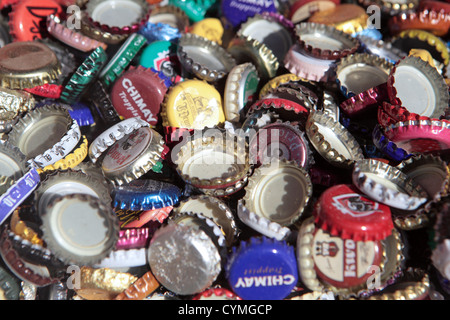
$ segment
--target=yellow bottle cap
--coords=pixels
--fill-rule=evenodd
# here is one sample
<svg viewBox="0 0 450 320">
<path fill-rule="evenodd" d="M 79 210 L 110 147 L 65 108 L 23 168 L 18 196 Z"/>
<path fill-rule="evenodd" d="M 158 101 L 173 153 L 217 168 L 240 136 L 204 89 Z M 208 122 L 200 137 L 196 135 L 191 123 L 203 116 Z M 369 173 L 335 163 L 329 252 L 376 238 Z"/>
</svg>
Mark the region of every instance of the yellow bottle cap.
<svg viewBox="0 0 450 320">
<path fill-rule="evenodd" d="M 217 42 L 220 46 L 222 43 L 222 38 L 224 31 L 224 29 L 220 20 L 216 18 L 206 18 L 194 24 L 189 32 L 201 36 L 209 40 Z"/>
<path fill-rule="evenodd" d="M 410 56 L 414 56 L 418 57 L 427 62 L 433 67 L 435 67 L 435 64 L 433 59 L 431 55 L 428 50 L 422 49 L 418 49 L 412 48 L 414 49 L 411 49 L 408 55 Z"/>
<path fill-rule="evenodd" d="M 213 86 L 204 81 L 198 80 L 187 80 L 174 85 L 165 96 L 162 106 L 161 116 L 163 122 L 163 126 L 168 126 L 191 129 L 202 129 L 206 127 L 212 127 L 225 121 L 221 95 Z"/>
</svg>

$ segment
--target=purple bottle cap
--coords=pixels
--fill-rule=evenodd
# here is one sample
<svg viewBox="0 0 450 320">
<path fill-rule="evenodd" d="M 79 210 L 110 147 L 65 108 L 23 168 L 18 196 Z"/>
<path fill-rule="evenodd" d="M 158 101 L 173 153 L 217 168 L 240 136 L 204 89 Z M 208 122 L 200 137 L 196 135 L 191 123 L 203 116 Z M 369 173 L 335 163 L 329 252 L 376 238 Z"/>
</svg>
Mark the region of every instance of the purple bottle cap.
<svg viewBox="0 0 450 320">
<path fill-rule="evenodd" d="M 256 14 L 260 14 L 263 12 L 277 12 L 277 0 L 266 0 L 262 1 L 258 0 L 222 0 L 222 11 L 223 15 L 232 26 L 235 27 L 239 26 L 243 22 L 245 22 L 248 18 L 252 17 Z"/>
</svg>

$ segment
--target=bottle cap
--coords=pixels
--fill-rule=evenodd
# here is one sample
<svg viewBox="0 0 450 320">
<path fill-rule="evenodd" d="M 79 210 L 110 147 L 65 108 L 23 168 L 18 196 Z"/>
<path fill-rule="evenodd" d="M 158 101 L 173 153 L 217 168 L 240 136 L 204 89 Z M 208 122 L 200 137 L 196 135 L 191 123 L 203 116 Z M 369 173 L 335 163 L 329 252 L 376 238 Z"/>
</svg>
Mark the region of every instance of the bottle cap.
<svg viewBox="0 0 450 320">
<path fill-rule="evenodd" d="M 339 59 L 356 52 L 360 45 L 359 40 L 339 30 L 334 27 L 323 24 L 309 22 L 305 22 L 296 25 L 295 32 L 298 39 L 297 43 L 303 52 L 310 56 L 320 59 L 333 60 Z M 320 33 L 320 37 L 316 36 Z"/>
<path fill-rule="evenodd" d="M 275 76 L 278 70 L 280 63 L 277 58 L 269 48 L 265 44 L 246 36 L 240 35 L 236 35 L 230 42 L 228 46 L 227 51 L 232 55 L 238 65 L 239 64 L 249 62 L 253 63 L 257 69 L 260 77 L 265 80 L 272 78 Z"/>
<path fill-rule="evenodd" d="M 403 148 L 408 153 L 420 152 L 421 153 L 435 151 L 444 150 L 449 148 L 449 142 L 448 135 L 450 132 L 450 124 L 448 121 L 428 120 L 413 120 L 415 121 L 397 122 L 384 130 L 386 138 L 396 144 L 399 148 Z"/>
<path fill-rule="evenodd" d="M 50 250 L 60 259 L 67 263 L 78 263 L 84 265 L 91 265 L 97 263 L 109 255 L 112 251 L 119 237 L 119 228 L 117 218 L 108 205 L 98 198 L 85 194 L 72 194 L 68 195 L 55 197 L 46 207 L 41 213 L 43 238 Z"/>
<path fill-rule="evenodd" d="M 61 66 L 54 52 L 47 45 L 37 42 L 14 42 L 0 48 L 0 76 L 1 86 L 6 88 L 15 89 L 33 88 L 38 85 L 42 85 L 58 78 L 61 71 Z"/>
<path fill-rule="evenodd" d="M 387 88 L 387 83 L 385 82 L 356 94 L 343 101 L 340 105 L 341 110 L 347 115 L 351 117 L 364 113 L 375 108 L 389 100 Z"/>
<path fill-rule="evenodd" d="M 99 78 L 105 86 L 105 87 L 109 87 L 123 72 L 129 65 L 146 43 L 146 41 L 144 37 L 136 33 L 130 35 L 120 48 L 110 60 L 106 66 L 102 70 L 99 75 Z"/>
<path fill-rule="evenodd" d="M 149 123 L 137 117 L 126 119 L 111 126 L 107 129 L 98 135 L 91 143 L 89 147 L 89 155 L 91 162 L 96 163 L 105 151 L 115 143 L 123 138 L 127 135 L 132 133 L 138 129 L 142 127 L 148 127 Z"/>
<path fill-rule="evenodd" d="M 291 100 L 280 98 L 264 98 L 257 101 L 253 104 L 250 107 L 247 114 L 247 117 L 251 116 L 252 113 L 259 110 L 267 110 L 274 113 L 277 113 L 280 119 L 284 121 L 288 121 L 297 122 L 300 120 L 302 125 L 304 125 L 304 120 L 309 114 L 310 110 L 302 105 Z"/>
<path fill-rule="evenodd" d="M 264 237 L 258 238 L 254 237 L 246 242 L 242 242 L 238 248 L 234 248 L 226 269 L 226 277 L 233 291 L 240 297 L 245 300 L 280 300 L 288 296 L 296 284 L 298 279 L 298 273 L 296 260 L 293 247 L 289 246 L 284 242 L 273 240 Z"/>
<path fill-rule="evenodd" d="M 52 164 L 68 155 L 77 145 L 81 138 L 81 134 L 79 126 L 70 116 L 69 112 L 64 108 L 58 105 L 47 105 L 28 112 L 21 118 L 8 135 L 9 142 L 18 147 L 27 158 L 36 165 L 41 168 Z"/>
<path fill-rule="evenodd" d="M 10 14 L 9 15 L 9 24 L 10 32 L 14 41 L 24 42 L 25 41 L 32 41 L 36 39 L 41 39 L 46 37 L 46 35 L 40 27 L 46 20 L 48 16 L 53 15 L 59 16 L 63 14 L 63 9 L 59 2 L 55 0 L 47 0 L 43 1 L 39 0 L 27 0 L 25 1 L 17 1 L 12 5 Z"/>
<path fill-rule="evenodd" d="M 71 104 L 79 101 L 89 86 L 99 74 L 102 69 L 105 65 L 108 57 L 106 53 L 102 47 L 98 47 L 90 53 L 90 54 L 77 69 L 74 74 L 70 77 L 61 94 L 61 101 L 65 103 Z"/>
<path fill-rule="evenodd" d="M 155 180 L 145 179 L 146 180 L 139 179 L 118 187 L 113 190 L 114 196 L 113 207 L 117 209 L 140 210 L 151 210 L 158 209 L 178 204 L 181 194 L 181 190 L 174 185 L 169 183 Z"/>
<path fill-rule="evenodd" d="M 329 188 L 322 193 L 315 208 L 315 222 L 317 226 L 328 232 L 333 236 L 337 236 L 343 239 L 351 239 L 355 241 L 376 241 L 384 239 L 391 234 L 393 227 L 390 208 L 386 205 L 379 203 L 368 198 L 356 188 L 350 185 L 341 184 Z"/>
<path fill-rule="evenodd" d="M 304 107 L 309 110 L 316 110 L 318 107 L 318 97 L 315 92 L 302 85 L 295 83 L 290 84 L 285 84 L 273 89 L 269 89 L 268 93 L 262 97 L 262 100 L 269 99 L 282 99 L 291 101 Z M 306 119 L 299 119 L 303 127 Z"/>
<path fill-rule="evenodd" d="M 35 98 L 29 93 L 25 91 L 19 90 L 13 90 L 1 87 L 0 90 L 0 107 L 2 111 L 1 115 L 2 121 L 12 120 L 19 117 L 18 115 L 34 108 L 35 106 Z"/>
<path fill-rule="evenodd" d="M 169 41 L 155 41 L 150 43 L 143 49 L 139 58 L 139 64 L 146 68 L 150 68 L 158 73 L 158 74 L 165 82 L 167 88 L 176 83 L 183 81 L 181 66 L 177 54 L 177 45 Z"/>
<path fill-rule="evenodd" d="M 261 2 L 250 0 L 226 0 L 221 2 L 221 7 L 222 13 L 225 19 L 234 27 L 238 26 L 249 18 L 256 14 L 260 14 L 263 12 L 277 12 L 278 1 L 272 0 Z"/>
<path fill-rule="evenodd" d="M 314 12 L 319 11 L 325 11 L 330 10 L 336 7 L 340 2 L 340 0 L 295 0 L 290 8 L 289 15 L 290 20 L 295 24 L 299 23 L 299 22 L 307 20 Z"/>
<path fill-rule="evenodd" d="M 192 73 L 199 78 L 211 82 L 217 81 L 225 77 L 236 64 L 234 58 L 223 48 L 215 42 L 194 34 L 187 33 L 182 35 L 178 42 L 177 53 L 179 60 L 186 71 Z"/>
<path fill-rule="evenodd" d="M 152 271 L 148 271 L 138 279 L 125 290 L 116 296 L 113 300 L 144 300 L 148 296 L 158 289 L 160 285 L 151 272 Z"/>
<path fill-rule="evenodd" d="M 144 247 L 140 248 L 134 249 L 115 249 L 109 253 L 107 257 L 104 258 L 100 261 L 94 264 L 93 267 L 98 268 L 104 268 L 121 269 L 139 267 L 144 267 L 147 263 L 147 249 Z"/>
<path fill-rule="evenodd" d="M 115 34 L 108 32 L 104 30 L 99 26 L 95 24 L 90 18 L 88 13 L 84 9 L 81 13 L 80 25 L 81 29 L 81 33 L 91 39 L 103 44 L 108 45 L 117 45 L 121 43 L 128 38 L 129 34 Z"/>
<path fill-rule="evenodd" d="M 226 120 L 233 122 L 238 122 L 240 119 L 245 106 L 255 98 L 259 83 L 259 77 L 255 66 L 251 63 L 246 63 L 235 66 L 233 69 L 231 69 L 227 77 L 224 95 L 224 111 Z"/>
<path fill-rule="evenodd" d="M 82 266 L 80 269 L 80 286 L 75 289 L 77 295 L 87 300 L 111 300 L 121 293 L 134 283 L 138 278 L 130 273 L 120 272 L 107 268 L 92 268 L 88 266 Z"/>
<path fill-rule="evenodd" d="M 320 111 L 311 111 L 306 124 L 306 132 L 309 140 L 319 154 L 327 160 L 330 164 L 340 167 L 349 167 L 356 161 L 364 158 L 363 154 L 358 142 L 356 140 L 345 127 L 338 122 L 334 122 L 333 118 Z"/>
<path fill-rule="evenodd" d="M 422 49 L 426 50 L 430 52 L 436 62 L 436 65 L 442 64 L 446 67 L 449 63 L 450 59 L 450 55 L 447 48 L 446 44 L 441 38 L 436 36 L 429 32 L 422 30 L 407 30 L 403 31 L 391 40 L 392 45 L 396 47 L 405 52 L 410 52 L 411 49 Z"/>
<path fill-rule="evenodd" d="M 120 122 L 121 120 L 113 106 L 110 97 L 103 84 L 99 80 L 95 80 L 90 86 L 85 97 L 87 101 L 92 105 L 92 109 L 107 126 L 112 126 Z"/>
<path fill-rule="evenodd" d="M 191 196 L 185 200 L 180 202 L 173 210 L 174 214 L 190 212 L 194 212 L 213 220 L 223 231 L 227 241 L 227 246 L 231 246 L 238 236 L 239 232 L 234 216 L 232 212 L 226 203 L 215 197 L 204 195 L 194 195 L 196 196 Z"/>
<path fill-rule="evenodd" d="M 135 131 L 126 135 L 121 139 L 113 144 L 106 153 L 101 163 L 101 166 L 104 176 L 115 185 L 119 186 L 137 179 L 149 171 L 162 160 L 163 155 L 166 151 L 163 139 L 158 132 L 148 127 L 141 127 Z"/>
<path fill-rule="evenodd" d="M 241 298 L 231 291 L 224 288 L 218 287 L 214 287 L 216 288 L 211 288 L 204 291 L 192 298 L 192 300 L 242 300 Z"/>
<path fill-rule="evenodd" d="M 144 0 L 122 1 L 111 2 L 104 0 L 92 0 L 87 2 L 85 11 L 88 15 L 90 20 L 95 26 L 99 27 L 103 30 L 112 34 L 131 34 L 137 31 L 149 18 L 149 4 Z"/>
<path fill-rule="evenodd" d="M 52 278 L 46 267 L 37 265 L 24 261 L 13 247 L 12 240 L 8 236 L 8 229 L 4 228 L 0 238 L 1 242 L 0 249 L 0 254 L 5 265 L 17 278 L 36 287 L 43 287 L 59 281 L 61 279 Z"/>
<path fill-rule="evenodd" d="M 352 174 L 352 179 L 355 186 L 362 192 L 372 199 L 389 206 L 403 210 L 414 210 L 427 201 L 427 192 L 421 187 L 405 174 L 396 168 L 385 163 L 374 159 L 367 159 L 355 162 Z"/>
<path fill-rule="evenodd" d="M 284 57 L 289 49 L 293 44 L 294 40 L 293 33 L 294 26 L 291 22 L 274 15 L 264 14 L 257 14 L 252 17 L 249 17 L 245 22 L 241 24 L 237 34 L 257 40 L 259 42 L 264 44 L 268 49 L 272 51 L 274 55 L 279 61 L 283 61 Z"/>
<path fill-rule="evenodd" d="M 283 226 L 289 226 L 295 223 L 302 215 L 309 202 L 312 195 L 312 184 L 309 175 L 305 169 L 298 166 L 294 161 L 278 160 L 272 159 L 271 163 L 265 164 L 255 170 L 253 174 L 249 179 L 248 185 L 245 187 L 246 193 L 244 197 L 245 205 L 249 211 L 254 212 L 256 215 L 264 217 Z"/>
<path fill-rule="evenodd" d="M 224 29 L 221 21 L 217 18 L 206 18 L 199 21 L 194 24 L 189 28 L 189 32 L 203 37 L 209 39 L 207 40 L 213 41 L 221 45 L 222 43 L 222 37 L 224 33 Z"/>
<path fill-rule="evenodd" d="M 448 86 L 446 84 L 443 77 L 436 69 L 432 67 L 425 61 L 417 57 L 409 56 L 398 61 L 394 66 L 388 78 L 387 87 L 390 100 L 392 104 L 405 106 L 410 112 L 433 118 L 438 118 L 443 115 L 448 104 L 449 96 Z M 425 96 L 423 92 L 427 93 Z M 417 94 L 419 91 L 421 94 Z"/>
<path fill-rule="evenodd" d="M 269 162 L 271 157 L 275 156 L 280 159 L 284 159 L 295 162 L 299 166 L 308 170 L 310 166 L 314 163 L 314 158 L 307 139 L 304 133 L 295 123 L 285 122 L 279 120 L 275 122 L 261 127 L 250 140 L 249 147 L 250 156 L 255 157 L 253 163 L 258 166 Z"/>
<path fill-rule="evenodd" d="M 348 98 L 361 93 L 378 86 L 387 82 L 391 70 L 393 65 L 384 59 L 372 54 L 360 53 L 349 55 L 339 60 L 336 65 L 336 76 L 341 92 Z"/>
<path fill-rule="evenodd" d="M 119 219 L 121 228 L 140 228 L 149 223 L 153 223 L 159 226 L 159 224 L 164 222 L 165 218 L 166 220 L 173 208 L 172 206 L 168 206 L 160 209 L 148 210 L 144 211 L 122 210 L 117 210 L 115 211 Z"/>
<path fill-rule="evenodd" d="M 211 286 L 221 272 L 221 258 L 219 250 L 213 240 L 208 236 L 206 232 L 194 225 L 179 224 L 170 220 L 168 224 L 163 226 L 156 231 L 151 241 L 148 251 L 148 260 L 151 270 L 158 282 L 171 291 L 177 294 L 184 295 L 199 293 Z"/>
<path fill-rule="evenodd" d="M 383 58 L 387 60 L 392 63 L 396 63 L 400 59 L 408 55 L 407 53 L 393 46 L 390 42 L 386 42 L 382 40 L 376 40 L 366 36 L 362 35 L 357 37 L 360 40 L 362 48 L 367 52 L 371 54 L 374 54 Z"/>
<path fill-rule="evenodd" d="M 423 154 L 419 154 L 413 156 L 408 159 L 404 160 L 399 164 L 396 167 L 424 189 L 430 199 L 436 201 L 440 201 L 442 197 L 447 195 L 448 191 L 449 168 L 447 166 L 446 162 L 442 160 L 439 156 L 435 156 L 431 154 L 427 155 Z"/>
<path fill-rule="evenodd" d="M 169 89 L 161 106 L 161 115 L 164 126 L 171 126 L 180 128 L 195 129 L 202 129 L 206 127 L 211 127 L 223 123 L 225 119 L 222 104 L 222 98 L 219 92 L 211 85 L 204 81 L 192 79 L 180 82 Z"/>
<path fill-rule="evenodd" d="M 190 23 L 189 18 L 184 10 L 181 8 L 172 4 L 168 4 L 163 6 L 157 6 L 152 9 L 148 22 L 158 25 L 164 25 L 169 26 L 174 29 L 177 29 L 179 34 L 185 32 L 188 28 Z M 148 42 L 151 43 L 151 41 Z"/>
<path fill-rule="evenodd" d="M 101 47 L 105 50 L 107 49 L 107 45 L 82 34 L 73 29 L 68 28 L 58 17 L 54 15 L 47 16 L 47 30 L 51 36 L 52 36 L 63 43 L 71 47 L 83 52 L 88 52 L 97 48 L 97 47 Z"/>
<path fill-rule="evenodd" d="M 191 21 L 197 22 L 203 20 L 206 16 L 209 10 L 213 9 L 214 5 L 215 5 L 216 1 L 210 0 L 199 2 L 194 1 L 176 0 L 169 0 L 169 4 L 178 7 L 184 11 Z"/>
<path fill-rule="evenodd" d="M 8 271 L 3 268 L 0 268 L 0 296 L 6 300 L 19 300 L 20 288 L 17 281 Z"/>
<path fill-rule="evenodd" d="M 12 232 L 19 237 L 24 240 L 28 241 L 28 243 L 34 244 L 42 246 L 44 243 L 41 238 L 42 232 L 37 225 L 39 224 L 34 220 L 35 221 L 30 221 L 29 215 L 35 215 L 36 213 L 33 206 L 21 205 L 15 210 L 11 216 L 9 227 Z"/>
<path fill-rule="evenodd" d="M 80 171 L 70 170 L 65 171 L 57 171 L 50 173 L 44 175 L 40 184 L 35 193 L 35 205 L 38 216 L 45 213 L 45 209 L 54 198 L 74 194 L 86 194 L 100 199 L 108 204 L 112 202 L 110 194 L 111 189 L 103 177 L 86 174 Z"/>
<path fill-rule="evenodd" d="M 139 66 L 137 67 L 130 67 L 114 84 L 111 91 L 111 100 L 118 114 L 126 119 L 133 117 L 138 117 L 147 122 L 152 126 L 156 126 L 159 121 L 160 104 L 162 103 L 167 89 L 162 80 L 152 70 Z"/>
<path fill-rule="evenodd" d="M 401 161 L 413 155 L 401 148 L 387 138 L 383 129 L 380 125 L 376 125 L 373 130 L 372 135 L 372 139 L 375 146 L 382 152 L 395 161 Z"/>
<path fill-rule="evenodd" d="M 39 169 L 38 170 L 39 173 L 48 171 L 61 170 L 66 170 L 70 168 L 73 168 L 80 164 L 87 156 L 88 152 L 88 142 L 87 138 L 84 134 L 78 143 L 72 151 L 68 155 L 52 164 Z"/>
<path fill-rule="evenodd" d="M 351 3 L 347 3 L 343 4 L 338 4 L 333 8 L 328 10 L 320 11 L 314 13 L 309 17 L 308 22 L 330 25 L 337 29 L 349 34 L 353 34 L 361 31 L 367 27 L 368 16 L 364 9 L 359 5 Z"/>
<path fill-rule="evenodd" d="M 301 80 L 301 78 L 294 74 L 290 73 L 286 73 L 275 77 L 267 81 L 261 89 L 259 95 L 259 99 L 261 99 L 268 93 L 270 89 L 274 89 L 278 87 L 282 84 L 283 84 L 295 81 Z"/>
<path fill-rule="evenodd" d="M 17 253 L 24 262 L 39 266 L 45 270 L 51 278 L 56 279 L 62 279 L 65 275 L 65 271 L 64 269 L 66 265 L 56 257 L 49 249 L 45 248 L 41 245 L 35 244 L 23 239 L 12 232 L 8 231 L 9 240 L 11 244 L 11 248 Z"/>
<path fill-rule="evenodd" d="M 417 7 L 420 1 L 416 0 L 405 0 L 407 1 L 401 0 L 358 0 L 358 3 L 362 4 L 365 8 L 371 5 L 376 5 L 381 8 L 381 13 L 382 13 L 388 16 L 394 16 L 400 14 L 406 13 L 410 11 L 414 11 Z"/>
<path fill-rule="evenodd" d="M 122 230 L 120 230 L 119 234 L 119 238 L 115 246 L 115 250 L 121 250 L 138 249 L 147 247 L 149 243 L 150 239 L 150 231 L 148 227 L 143 227 L 141 228 L 129 228 Z"/>
<path fill-rule="evenodd" d="M 396 281 L 396 282 L 379 293 L 373 295 L 368 298 L 370 300 L 428 300 L 430 289 L 430 278 L 427 272 L 421 269 L 413 268 L 409 267 L 406 271 L 405 269 L 403 276 Z"/>
<path fill-rule="evenodd" d="M 284 67 L 290 72 L 303 79 L 309 80 L 317 82 L 329 82 L 335 80 L 335 73 L 333 63 L 334 65 L 335 60 L 319 59 L 306 54 L 298 43 L 295 43 L 290 49 L 286 55 L 284 61 Z"/>
<path fill-rule="evenodd" d="M 178 152 L 175 156 L 174 161 L 177 171 L 182 179 L 187 183 L 199 189 L 206 194 L 216 196 L 225 196 L 236 192 L 244 187 L 250 170 L 250 165 L 248 155 L 246 151 L 247 147 L 245 141 L 242 137 L 228 134 L 223 134 L 221 139 L 211 136 L 195 136 L 180 147 Z"/>
<path fill-rule="evenodd" d="M 24 174 L 21 178 L 14 182 L 0 197 L 0 225 L 32 194 L 37 187 L 40 182 L 40 177 L 35 169 L 31 169 Z"/>
<path fill-rule="evenodd" d="M 391 17 L 388 22 L 388 26 L 390 31 L 390 34 L 395 35 L 403 31 L 413 29 L 417 29 L 424 30 L 433 34 L 437 36 L 445 36 L 448 32 L 450 28 L 450 20 L 447 13 L 443 11 L 437 11 L 430 8 L 425 9 L 427 10 L 420 9 L 416 12 L 409 12 L 404 14 Z"/>
<path fill-rule="evenodd" d="M 362 295 L 367 286 L 368 278 L 373 274 L 370 267 L 375 266 L 381 268 L 383 261 L 383 248 L 380 241 L 356 241 L 352 239 L 344 239 L 338 236 L 334 236 L 321 229 L 316 229 L 313 236 L 311 248 L 311 254 L 317 276 L 322 283 L 336 294 L 340 296 L 347 297 L 351 295 Z"/>
</svg>

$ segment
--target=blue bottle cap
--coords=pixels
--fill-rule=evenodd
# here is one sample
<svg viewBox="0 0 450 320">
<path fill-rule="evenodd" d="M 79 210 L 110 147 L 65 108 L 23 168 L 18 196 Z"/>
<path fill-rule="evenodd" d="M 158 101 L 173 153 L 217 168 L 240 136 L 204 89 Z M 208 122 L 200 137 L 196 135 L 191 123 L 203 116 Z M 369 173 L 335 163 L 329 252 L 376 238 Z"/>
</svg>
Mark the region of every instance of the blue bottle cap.
<svg viewBox="0 0 450 320">
<path fill-rule="evenodd" d="M 262 1 L 258 0 L 223 0 L 221 5 L 222 13 L 228 22 L 234 27 L 238 26 L 249 18 L 257 14 L 261 14 L 263 12 L 277 12 L 277 0 L 266 0 Z"/>
<path fill-rule="evenodd" d="M 132 210 L 136 211 L 143 210 L 152 210 L 177 205 L 182 194 L 181 190 L 176 185 L 161 181 L 146 179 L 141 179 L 139 180 L 135 180 L 127 184 L 115 188 L 113 192 L 113 205 L 117 211 L 118 209 L 127 210 Z"/>
<path fill-rule="evenodd" d="M 181 36 L 181 32 L 177 28 L 173 27 L 168 24 L 164 23 L 156 23 L 148 22 L 137 32 L 141 35 L 145 37 L 148 43 L 151 43 L 155 41 L 168 41 L 177 42 Z"/>
<path fill-rule="evenodd" d="M 353 37 L 361 37 L 361 36 L 370 38 L 377 41 L 380 40 L 382 40 L 383 36 L 381 32 L 377 29 L 373 28 L 366 28 L 356 33 L 352 34 Z"/>
<path fill-rule="evenodd" d="M 266 237 L 253 237 L 247 242 L 241 242 L 239 248 L 234 247 L 226 269 L 228 281 L 234 292 L 241 298 L 245 300 L 280 300 L 288 296 L 297 283 L 298 279 L 298 274 L 297 263 L 293 247 L 289 246 L 285 242 L 273 240 Z"/>
<path fill-rule="evenodd" d="M 77 122 L 80 127 L 83 126 L 89 126 L 95 124 L 95 121 L 92 113 L 90 108 L 86 104 L 79 102 L 77 102 L 73 104 L 69 106 L 70 105 L 64 105 L 68 110 L 72 118 L 73 119 Z"/>
</svg>

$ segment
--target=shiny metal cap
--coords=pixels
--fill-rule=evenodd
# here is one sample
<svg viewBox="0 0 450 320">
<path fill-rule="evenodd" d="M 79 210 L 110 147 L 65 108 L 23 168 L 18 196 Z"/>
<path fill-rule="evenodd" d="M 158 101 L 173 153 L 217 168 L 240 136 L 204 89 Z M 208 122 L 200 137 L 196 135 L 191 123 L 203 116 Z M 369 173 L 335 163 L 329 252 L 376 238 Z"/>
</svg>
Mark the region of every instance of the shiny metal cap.
<svg viewBox="0 0 450 320">
<path fill-rule="evenodd" d="M 183 66 L 187 71 L 192 73 L 199 78 L 211 82 L 218 81 L 227 75 L 236 65 L 236 63 L 232 55 L 215 42 L 194 34 L 186 33 L 178 40 L 177 54 L 180 61 Z"/>
<path fill-rule="evenodd" d="M 177 294 L 184 295 L 199 293 L 210 287 L 214 282 L 221 271 L 221 259 L 219 251 L 211 238 L 202 230 L 194 226 L 178 224 L 170 220 L 169 223 L 156 231 L 151 241 L 148 251 L 148 259 L 151 270 L 156 278 L 163 286 Z"/>
<path fill-rule="evenodd" d="M 383 162 L 373 159 L 363 159 L 355 162 L 352 174 L 352 178 L 353 182 L 358 189 L 374 200 L 395 208 L 406 210 L 412 210 L 416 209 L 421 205 L 426 202 L 428 197 L 426 192 L 410 178 L 399 170 Z"/>
<path fill-rule="evenodd" d="M 364 158 L 362 151 L 356 139 L 349 133 L 345 127 L 326 114 L 320 111 L 312 111 L 309 116 L 306 125 L 306 133 L 311 143 L 320 155 L 324 157 L 327 161 L 336 166 L 343 167 L 349 167 L 353 162 Z"/>
<path fill-rule="evenodd" d="M 99 199 L 90 195 L 82 194 L 71 194 L 54 198 L 41 213 L 43 238 L 49 248 L 58 258 L 67 263 L 73 263 L 83 265 L 92 265 L 100 261 L 111 253 L 119 237 L 119 225 L 118 220 L 111 207 Z"/>
<path fill-rule="evenodd" d="M 149 171 L 157 164 L 162 161 L 163 153 L 166 149 L 162 136 L 156 131 L 148 127 L 141 127 L 131 133 L 126 135 L 112 145 L 103 158 L 101 162 L 101 167 L 105 177 L 115 185 L 121 185 L 137 179 Z"/>
</svg>

